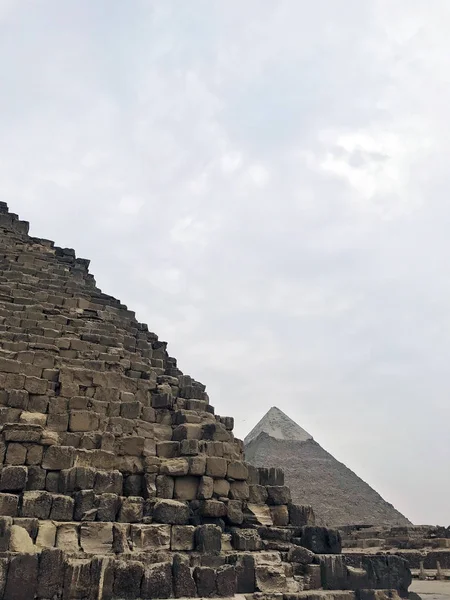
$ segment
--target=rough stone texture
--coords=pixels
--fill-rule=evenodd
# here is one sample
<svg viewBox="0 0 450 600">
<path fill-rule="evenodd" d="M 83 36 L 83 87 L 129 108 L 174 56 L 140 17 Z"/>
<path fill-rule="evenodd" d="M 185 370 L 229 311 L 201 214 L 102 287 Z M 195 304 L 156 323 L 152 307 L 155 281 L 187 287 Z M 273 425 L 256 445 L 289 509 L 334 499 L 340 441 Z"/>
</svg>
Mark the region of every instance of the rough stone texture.
<svg viewBox="0 0 450 600">
<path fill-rule="evenodd" d="M 329 526 L 339 526 L 351 524 L 364 524 L 409 525 L 409 521 L 365 482 L 326 451 L 307 433 L 281 411 L 273 407 L 245 439 L 245 457 L 248 462 L 257 467 L 281 467 L 285 473 L 286 483 L 290 488 L 294 503 L 313 506 L 318 523 Z"/>
<path fill-rule="evenodd" d="M 234 418 L 216 415 L 203 385 L 181 372 L 162 341 L 122 303 L 99 290 L 85 260 L 76 258 L 74 251 L 28 235 L 28 227 L 0 201 L 0 599 L 5 600 L 107 600 L 207 596 L 231 597 L 236 593 L 292 593 L 344 585 L 347 590 L 388 586 L 406 595 L 409 572 L 403 561 L 362 556 L 353 561 L 339 553 L 338 534 L 332 530 L 314 528 L 314 513 L 311 507 L 293 504 L 280 467 L 253 468 L 244 461 L 243 444 L 233 436 Z M 293 427 L 283 427 L 280 434 L 287 437 Z"/>
</svg>

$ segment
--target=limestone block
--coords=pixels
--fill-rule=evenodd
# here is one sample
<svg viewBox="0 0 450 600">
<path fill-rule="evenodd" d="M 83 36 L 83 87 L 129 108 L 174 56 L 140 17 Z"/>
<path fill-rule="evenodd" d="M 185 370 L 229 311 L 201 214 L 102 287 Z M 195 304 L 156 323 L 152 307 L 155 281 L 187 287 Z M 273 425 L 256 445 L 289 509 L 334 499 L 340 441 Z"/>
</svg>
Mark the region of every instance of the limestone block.
<svg viewBox="0 0 450 600">
<path fill-rule="evenodd" d="M 74 513 L 74 521 L 91 521 L 95 520 L 96 516 L 95 494 L 94 494 L 93 490 L 82 490 L 75 493 L 74 498 L 75 502 Z"/>
<path fill-rule="evenodd" d="M 202 428 L 201 424 L 191 423 L 184 423 L 186 424 L 179 425 L 174 429 L 172 435 L 172 439 L 177 441 L 188 440 L 202 440 Z"/>
<path fill-rule="evenodd" d="M 98 430 L 99 426 L 99 415 L 91 411 L 71 411 L 69 421 L 69 430 L 73 432 L 82 432 L 93 431 Z"/>
<path fill-rule="evenodd" d="M 242 502 L 238 500 L 229 500 L 227 507 L 227 513 L 228 521 L 232 524 L 239 525 L 243 523 L 244 519 L 243 509 L 242 506 Z"/>
<path fill-rule="evenodd" d="M 126 561 L 116 561 L 114 571 L 114 582 L 113 589 L 114 597 L 130 599 L 137 599 L 141 597 L 141 585 L 144 575 L 144 566 L 141 562 L 128 560 Z"/>
<path fill-rule="evenodd" d="M 142 497 L 127 497 L 123 498 L 122 505 L 120 509 L 118 521 L 124 523 L 136 523 L 142 521 L 143 513 L 144 501 Z"/>
<path fill-rule="evenodd" d="M 216 576 L 217 594 L 222 597 L 231 598 L 236 594 L 236 574 L 234 566 L 230 565 L 225 565 L 218 568 L 216 572 Z"/>
<path fill-rule="evenodd" d="M 210 476 L 214 478 L 225 478 L 227 473 L 227 460 L 223 458 L 219 457 L 208 457 L 206 463 L 206 475 Z"/>
<path fill-rule="evenodd" d="M 162 441 L 156 443 L 156 453 L 158 457 L 165 458 L 175 458 L 179 456 L 180 450 L 180 443 L 175 441 Z"/>
<path fill-rule="evenodd" d="M 26 486 L 27 481 L 28 471 L 27 467 L 21 466 L 5 466 L 2 470 L 0 476 L 0 491 L 13 492 L 18 492 L 24 490 Z"/>
<path fill-rule="evenodd" d="M 64 552 L 73 553 L 79 551 L 79 524 L 73 523 L 65 523 L 63 524 L 57 524 L 56 543 L 56 547 Z"/>
<path fill-rule="evenodd" d="M 249 484 L 249 503 L 254 504 L 258 504 L 262 505 L 266 504 L 268 498 L 267 487 L 256 484 Z"/>
<path fill-rule="evenodd" d="M 284 569 L 281 564 L 257 564 L 255 568 L 255 574 L 256 590 L 260 592 L 269 594 L 282 592 L 286 590 L 286 579 Z"/>
<path fill-rule="evenodd" d="M 174 596 L 177 598 L 186 598 L 195 597 L 197 594 L 197 589 L 189 565 L 189 557 L 179 554 L 175 554 L 173 560 L 173 578 Z"/>
<path fill-rule="evenodd" d="M 289 504 L 291 501 L 291 496 L 290 489 L 285 486 L 267 486 L 268 499 L 267 502 L 270 505 L 278 505 Z"/>
<path fill-rule="evenodd" d="M 97 512 L 96 516 L 96 520 L 106 522 L 112 522 L 116 521 L 121 505 L 121 498 L 116 494 L 106 493 L 96 497 Z"/>
<path fill-rule="evenodd" d="M 156 487 L 157 497 L 159 498 L 172 499 L 174 494 L 174 478 L 166 475 L 160 475 L 156 477 Z"/>
<path fill-rule="evenodd" d="M 42 434 L 42 427 L 36 424 L 20 423 L 6 423 L 3 428 L 4 438 L 6 442 L 36 443 L 40 441 Z"/>
<path fill-rule="evenodd" d="M 181 441 L 180 450 L 180 454 L 184 456 L 195 456 L 199 454 L 199 444 L 198 440 L 194 439 L 186 439 Z"/>
<path fill-rule="evenodd" d="M 288 556 L 288 562 L 301 564 L 306 565 L 312 563 L 315 557 L 314 553 L 306 548 L 298 546 L 295 546 L 289 549 Z"/>
<path fill-rule="evenodd" d="M 171 529 L 170 525 L 154 524 L 155 523 L 146 525 L 142 524 L 136 525 L 131 525 L 131 537 L 134 549 L 146 551 L 149 550 L 170 550 L 171 536 Z"/>
<path fill-rule="evenodd" d="M 39 466 L 28 466 L 28 478 L 26 486 L 26 490 L 41 490 L 45 488 L 46 476 L 46 471 Z"/>
<path fill-rule="evenodd" d="M 69 469 L 74 465 L 75 452 L 74 448 L 67 446 L 58 446 L 54 445 L 47 448 L 43 456 L 42 467 L 47 470 L 58 470 Z"/>
<path fill-rule="evenodd" d="M 214 478 L 206 476 L 201 477 L 198 489 L 198 498 L 202 500 L 211 499 L 213 495 L 214 489 Z"/>
<path fill-rule="evenodd" d="M 113 551 L 117 554 L 130 552 L 132 549 L 129 540 L 130 524 L 122 523 L 113 523 Z"/>
<path fill-rule="evenodd" d="M 41 549 L 52 548 L 55 546 L 56 538 L 56 525 L 51 521 L 40 521 L 38 533 L 36 540 L 36 548 Z"/>
<path fill-rule="evenodd" d="M 120 409 L 120 415 L 125 418 L 132 419 L 139 419 L 141 411 L 141 406 L 140 402 L 132 402 L 122 402 Z"/>
<path fill-rule="evenodd" d="M 154 427 L 154 437 L 156 441 L 170 440 L 172 437 L 172 427 L 169 425 L 156 424 Z"/>
<path fill-rule="evenodd" d="M 131 436 L 129 437 L 124 437 L 116 440 L 115 445 L 115 451 L 119 456 L 123 455 L 128 456 L 141 456 L 143 452 L 145 439 L 143 437 L 135 436 Z"/>
<path fill-rule="evenodd" d="M 90 467 L 95 469 L 108 470 L 112 470 L 116 468 L 116 464 L 118 457 L 112 452 L 108 452 L 99 449 L 91 450 L 77 449 L 76 451 L 75 466 L 82 467 Z"/>
<path fill-rule="evenodd" d="M 38 556 L 31 554 L 20 554 L 11 558 L 9 565 L 3 600 L 29 600 L 35 597 L 38 579 Z"/>
<path fill-rule="evenodd" d="M 224 497 L 224 498 L 228 497 L 230 490 L 230 484 L 228 480 L 226 479 L 214 479 L 213 488 L 213 492 L 215 496 L 220 497 Z"/>
<path fill-rule="evenodd" d="M 48 381 L 44 379 L 41 379 L 37 377 L 26 377 L 24 386 L 25 390 L 31 394 L 38 395 L 43 395 L 47 392 L 48 386 Z"/>
<path fill-rule="evenodd" d="M 253 529 L 238 529 L 236 528 L 232 530 L 232 544 L 234 549 L 240 551 L 257 551 L 263 549 L 263 544 L 261 539 L 257 531 Z"/>
<path fill-rule="evenodd" d="M 172 563 L 168 561 L 167 562 L 146 565 L 142 582 L 141 591 L 141 597 L 144 599 L 162 599 L 171 598 L 173 595 L 172 572 Z"/>
<path fill-rule="evenodd" d="M 230 487 L 230 498 L 237 500 L 248 500 L 249 496 L 249 487 L 246 481 L 232 481 Z"/>
<path fill-rule="evenodd" d="M 74 501 L 71 497 L 64 495 L 53 495 L 52 500 L 52 505 L 50 513 L 50 519 L 57 521 L 72 521 L 74 517 L 73 518 L 74 508 Z"/>
<path fill-rule="evenodd" d="M 189 459 L 189 474 L 192 475 L 201 476 L 205 474 L 206 470 L 206 462 L 207 458 L 204 456 L 196 456 Z"/>
<path fill-rule="evenodd" d="M 52 504 L 52 498 L 51 494 L 45 491 L 26 491 L 23 495 L 22 502 L 21 517 L 36 518 L 43 520 L 48 519 L 49 517 Z"/>
<path fill-rule="evenodd" d="M 45 428 L 47 420 L 47 415 L 40 412 L 27 412 L 23 411 L 20 416 L 20 422 L 26 424 L 36 424 L 44 428 Z"/>
<path fill-rule="evenodd" d="M 59 443 L 59 434 L 57 431 L 53 431 L 47 428 L 43 430 L 40 442 L 43 446 L 51 446 Z M 64 428 L 63 431 L 65 431 Z"/>
<path fill-rule="evenodd" d="M 257 524 L 264 526 L 272 526 L 273 524 L 270 508 L 266 505 L 252 504 L 249 503 L 247 506 L 247 510 L 252 514 Z"/>
<path fill-rule="evenodd" d="M 314 512 L 311 506 L 306 506 L 294 504 L 288 504 L 289 514 L 289 521 L 291 525 L 299 527 L 306 526 L 315 526 L 315 517 Z"/>
<path fill-rule="evenodd" d="M 25 390 L 10 390 L 8 399 L 7 403 L 9 407 L 21 409 L 26 412 L 29 400 L 29 393 Z"/>
<path fill-rule="evenodd" d="M 144 471 L 147 473 L 157 473 L 159 472 L 159 468 L 162 462 L 163 461 L 159 458 L 155 456 L 146 456 L 144 460 Z"/>
<path fill-rule="evenodd" d="M 9 547 L 9 552 L 30 553 L 35 553 L 36 549 L 30 536 L 26 529 L 17 525 L 12 525 L 10 530 Z"/>
<path fill-rule="evenodd" d="M 340 554 L 342 547 L 341 536 L 339 530 L 330 529 L 323 527 L 309 526 L 305 526 L 302 532 L 301 541 L 302 545 L 317 554 Z"/>
<path fill-rule="evenodd" d="M 154 408 L 150 407 L 143 407 L 142 412 L 141 419 L 146 422 L 152 423 L 156 423 L 156 412 Z"/>
<path fill-rule="evenodd" d="M 156 522 L 177 525 L 184 525 L 188 523 L 189 519 L 189 509 L 187 505 L 181 502 L 175 500 L 165 499 L 163 500 L 159 500 L 155 503 L 153 511 L 153 517 Z"/>
<path fill-rule="evenodd" d="M 0 493 L 0 515 L 2 516 L 17 517 L 18 513 L 19 496 L 12 494 Z"/>
<path fill-rule="evenodd" d="M 231 479 L 240 480 L 248 480 L 248 469 L 245 463 L 240 461 L 232 460 L 228 464 L 227 477 Z"/>
<path fill-rule="evenodd" d="M 19 443 L 8 443 L 5 459 L 5 463 L 11 465 L 24 465 L 26 461 L 27 448 L 23 445 Z"/>
<path fill-rule="evenodd" d="M 174 459 L 170 459 L 163 461 L 160 467 L 160 473 L 168 475 L 174 477 L 178 477 L 183 476 L 188 474 L 189 468 L 189 464 L 187 460 L 183 458 L 178 458 Z"/>
<path fill-rule="evenodd" d="M 112 553 L 113 534 L 112 529 L 112 523 L 108 523 L 82 523 L 80 529 L 80 543 L 82 551 L 88 554 L 100 554 L 100 555 Z"/>
<path fill-rule="evenodd" d="M 59 597 L 63 587 L 64 569 L 64 563 L 63 552 L 55 548 L 50 549 L 43 549 L 40 555 L 38 579 L 38 586 L 37 590 L 38 598 L 50 598 Z"/>
<path fill-rule="evenodd" d="M 123 476 L 119 471 L 115 470 L 113 471 L 96 471 L 95 475 L 94 492 L 97 494 L 107 494 L 105 493 L 122 495 L 123 491 Z"/>
<path fill-rule="evenodd" d="M 201 509 L 201 514 L 206 517 L 215 518 L 221 518 L 227 516 L 227 508 L 226 504 L 220 501 L 212 499 L 209 499 L 202 502 Z"/>
<path fill-rule="evenodd" d="M 289 525 L 289 513 L 287 505 L 278 505 L 276 506 L 271 506 L 270 508 L 273 524 L 278 527 L 283 527 Z"/>
<path fill-rule="evenodd" d="M 25 461 L 27 465 L 34 466 L 41 465 L 43 454 L 43 446 L 35 444 L 33 444 L 28 447 L 26 455 L 26 461 Z"/>
<path fill-rule="evenodd" d="M 59 491 L 59 476 L 60 472 L 58 471 L 47 471 L 45 487 L 45 490 L 52 493 L 58 493 Z"/>
<path fill-rule="evenodd" d="M 186 476 L 184 477 L 175 477 L 174 498 L 184 501 L 188 501 L 196 499 L 199 485 L 199 478 L 194 476 Z"/>
<path fill-rule="evenodd" d="M 201 597 L 210 597 L 216 595 L 216 573 L 214 569 L 210 567 L 201 566 L 194 569 L 194 579 L 196 583 L 198 594 Z"/>
<path fill-rule="evenodd" d="M 47 416 L 46 426 L 48 430 L 55 432 L 65 432 L 68 430 L 69 422 L 69 415 L 62 413 L 54 413 Z"/>
<path fill-rule="evenodd" d="M 221 550 L 221 544 L 222 530 L 218 526 L 211 524 L 205 524 L 196 528 L 195 535 L 195 544 L 197 552 L 212 554 L 218 554 Z"/>
<path fill-rule="evenodd" d="M 171 551 L 192 551 L 194 548 L 194 541 L 195 527 L 184 525 L 186 526 L 173 525 L 171 533 Z"/>
<path fill-rule="evenodd" d="M 235 563 L 234 563 L 236 574 L 236 594 L 253 594 L 255 591 L 255 561 L 254 556 L 247 554 L 235 555 Z"/>
<path fill-rule="evenodd" d="M 143 493 L 143 476 L 140 474 L 132 474 L 125 477 L 124 481 L 123 490 L 125 496 L 141 496 Z"/>
<path fill-rule="evenodd" d="M 211 441 L 206 441 L 202 440 L 200 443 L 201 449 L 205 452 L 207 456 L 223 458 L 224 456 L 224 446 L 223 442 Z"/>
</svg>

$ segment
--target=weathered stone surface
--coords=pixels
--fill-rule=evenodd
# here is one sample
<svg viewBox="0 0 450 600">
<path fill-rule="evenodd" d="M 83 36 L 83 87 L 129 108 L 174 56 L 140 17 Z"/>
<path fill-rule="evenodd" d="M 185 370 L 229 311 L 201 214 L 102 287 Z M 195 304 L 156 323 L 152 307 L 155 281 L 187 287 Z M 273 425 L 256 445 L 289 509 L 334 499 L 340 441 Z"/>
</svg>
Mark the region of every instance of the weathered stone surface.
<svg viewBox="0 0 450 600">
<path fill-rule="evenodd" d="M 169 459 L 164 461 L 161 465 L 160 469 L 160 473 L 164 475 L 168 475 L 174 477 L 180 477 L 188 474 L 189 468 L 189 464 L 187 459 L 181 458 L 177 458 L 175 459 Z"/>
<path fill-rule="evenodd" d="M 198 499 L 211 499 L 213 495 L 214 487 L 214 480 L 212 477 L 205 476 L 201 477 L 198 489 Z"/>
<path fill-rule="evenodd" d="M 9 545 L 9 549 L 11 552 L 26 553 L 35 553 L 36 549 L 30 536 L 26 529 L 17 525 L 12 525 L 10 531 Z"/>
<path fill-rule="evenodd" d="M 4 466 L 0 474 L 0 491 L 9 492 L 19 492 L 25 489 L 27 481 L 28 472 L 27 467 L 21 466 Z"/>
<path fill-rule="evenodd" d="M 232 532 L 232 542 L 234 550 L 243 551 L 256 551 L 262 549 L 263 546 L 262 541 L 257 531 L 253 529 L 239 529 L 235 528 Z"/>
<path fill-rule="evenodd" d="M 115 564 L 113 592 L 115 597 L 126 599 L 136 599 L 140 598 L 141 592 L 141 583 L 144 577 L 144 566 L 140 561 L 128 560 L 126 561 L 117 561 Z"/>
<path fill-rule="evenodd" d="M 144 550 L 169 550 L 171 546 L 171 529 L 170 525 L 156 524 L 140 524 L 131 526 L 131 536 L 134 548 Z"/>
<path fill-rule="evenodd" d="M 188 501 L 196 499 L 199 485 L 199 478 L 194 476 L 187 476 L 183 477 L 176 477 L 174 484 L 174 498 L 183 501 Z"/>
<path fill-rule="evenodd" d="M 189 557 L 179 554 L 175 554 L 173 561 L 173 578 L 174 596 L 177 598 L 190 597 L 194 597 L 197 595 L 197 591 L 195 583 L 189 564 Z"/>
<path fill-rule="evenodd" d="M 307 526 L 303 528 L 301 539 L 301 544 L 316 554 L 339 554 L 341 551 L 341 536 L 339 531 L 322 527 Z"/>
<path fill-rule="evenodd" d="M 119 522 L 128 523 L 136 523 L 142 521 L 143 516 L 144 502 L 143 497 L 128 497 L 123 499 L 120 510 L 118 520 Z"/>
<path fill-rule="evenodd" d="M 38 580 L 38 556 L 30 554 L 20 554 L 11 558 L 9 565 L 3 600 L 28 600 L 33 599 L 37 590 Z"/>
<path fill-rule="evenodd" d="M 196 583 L 198 595 L 201 597 L 208 597 L 215 596 L 217 587 L 216 584 L 216 573 L 214 569 L 210 567 L 196 567 L 194 571 L 194 578 Z"/>
<path fill-rule="evenodd" d="M 315 556 L 314 552 L 311 551 L 306 548 L 296 546 L 298 547 L 293 547 L 289 549 L 288 556 L 288 561 L 290 562 L 304 564 L 309 564 L 313 562 Z"/>
<path fill-rule="evenodd" d="M 49 598 L 58 597 L 62 590 L 64 573 L 64 560 L 62 551 L 54 548 L 50 549 L 44 549 L 41 553 L 39 561 L 39 566 L 37 588 L 38 598 Z"/>
<path fill-rule="evenodd" d="M 74 507 L 74 500 L 70 497 L 63 495 L 52 495 L 52 505 L 50 515 L 50 519 L 58 521 L 70 521 L 73 519 Z"/>
<path fill-rule="evenodd" d="M 172 562 L 165 562 L 145 566 L 144 574 L 142 582 L 141 595 L 143 599 L 160 599 L 171 598 L 173 594 L 172 573 Z"/>
<path fill-rule="evenodd" d="M 154 506 L 153 515 L 154 520 L 161 523 L 166 523 L 176 525 L 183 525 L 188 523 L 189 517 L 189 510 L 187 505 L 182 502 L 174 500 L 158 500 Z"/>
<path fill-rule="evenodd" d="M 0 493 L 0 515 L 4 516 L 17 517 L 18 513 L 19 496 L 14 494 Z"/>
<path fill-rule="evenodd" d="M 271 506 L 270 508 L 272 519 L 274 526 L 281 527 L 287 526 L 289 523 L 289 513 L 287 505 L 278 505 L 276 506 Z"/>
<path fill-rule="evenodd" d="M 194 541 L 195 527 L 191 526 L 183 526 L 173 525 L 171 531 L 171 551 L 190 551 L 194 549 Z"/>
<path fill-rule="evenodd" d="M 231 598 L 236 594 L 236 573 L 233 565 L 225 565 L 218 568 L 216 574 L 217 578 L 216 582 L 217 588 L 217 592 L 219 596 Z"/>
<path fill-rule="evenodd" d="M 269 505 L 285 505 L 291 502 L 291 496 L 289 488 L 285 486 L 267 486 L 268 500 Z"/>
<path fill-rule="evenodd" d="M 82 550 L 87 554 L 101 555 L 111 553 L 112 551 L 113 538 L 112 525 L 111 523 L 83 523 L 80 527 L 80 545 Z"/>
<path fill-rule="evenodd" d="M 197 552 L 212 554 L 218 554 L 221 550 L 221 544 L 222 532 L 219 526 L 209 524 L 198 526 L 195 532 L 195 544 Z"/>
<path fill-rule="evenodd" d="M 23 494 L 22 503 L 22 517 L 29 517 L 44 520 L 49 518 L 50 512 L 52 505 L 52 496 L 50 493 L 43 491 L 30 491 Z"/>
</svg>

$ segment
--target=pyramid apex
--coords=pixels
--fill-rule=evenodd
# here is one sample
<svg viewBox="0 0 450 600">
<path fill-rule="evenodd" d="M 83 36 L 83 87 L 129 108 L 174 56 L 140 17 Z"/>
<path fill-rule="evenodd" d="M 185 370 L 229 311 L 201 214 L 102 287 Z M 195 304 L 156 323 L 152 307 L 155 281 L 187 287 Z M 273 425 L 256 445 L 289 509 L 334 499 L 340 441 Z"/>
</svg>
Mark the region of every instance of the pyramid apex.
<svg viewBox="0 0 450 600">
<path fill-rule="evenodd" d="M 262 433 L 265 433 L 271 437 L 281 440 L 302 441 L 313 440 L 312 436 L 291 419 L 282 411 L 277 406 L 272 406 L 264 416 L 246 437 L 244 441 L 246 445 Z"/>
</svg>

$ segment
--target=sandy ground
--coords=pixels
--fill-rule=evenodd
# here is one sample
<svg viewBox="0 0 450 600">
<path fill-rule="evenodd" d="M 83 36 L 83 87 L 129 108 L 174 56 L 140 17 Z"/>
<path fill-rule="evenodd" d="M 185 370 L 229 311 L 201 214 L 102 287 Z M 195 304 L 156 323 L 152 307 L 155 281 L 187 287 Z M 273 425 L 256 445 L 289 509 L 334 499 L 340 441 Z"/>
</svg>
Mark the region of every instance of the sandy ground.
<svg viewBox="0 0 450 600">
<path fill-rule="evenodd" d="M 424 600 L 450 600 L 450 581 L 427 581 L 413 580 L 413 581 L 409 589 L 410 592 L 414 592 L 420 596 Z"/>
</svg>

